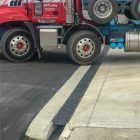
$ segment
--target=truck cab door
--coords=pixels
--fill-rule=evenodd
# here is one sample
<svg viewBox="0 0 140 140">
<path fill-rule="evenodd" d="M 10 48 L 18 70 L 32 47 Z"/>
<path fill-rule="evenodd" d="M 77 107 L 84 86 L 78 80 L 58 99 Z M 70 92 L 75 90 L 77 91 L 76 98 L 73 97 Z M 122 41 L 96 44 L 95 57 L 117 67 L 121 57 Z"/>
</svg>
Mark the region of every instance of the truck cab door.
<svg viewBox="0 0 140 140">
<path fill-rule="evenodd" d="M 66 21 L 66 15 L 65 0 L 34 0 L 34 14 L 35 18 L 40 19 L 41 22 L 46 23 L 65 23 Z"/>
</svg>

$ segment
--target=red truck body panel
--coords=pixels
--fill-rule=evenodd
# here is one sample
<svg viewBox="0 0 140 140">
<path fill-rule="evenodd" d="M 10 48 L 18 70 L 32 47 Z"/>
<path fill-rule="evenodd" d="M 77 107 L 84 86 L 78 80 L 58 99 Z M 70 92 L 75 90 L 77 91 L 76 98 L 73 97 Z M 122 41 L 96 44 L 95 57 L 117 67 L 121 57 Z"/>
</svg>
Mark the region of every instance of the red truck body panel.
<svg viewBox="0 0 140 140">
<path fill-rule="evenodd" d="M 34 23 L 39 23 L 41 22 L 48 23 L 65 24 L 66 22 L 66 10 L 64 2 L 61 1 L 61 0 L 57 2 L 53 2 L 53 0 L 50 0 L 50 2 L 44 2 L 42 3 L 43 9 L 43 14 L 40 16 L 35 16 L 34 11 L 34 0 L 28 3 L 25 2 L 27 1 L 22 1 L 21 5 L 19 6 L 10 6 L 9 3 L 12 0 L 8 0 L 1 3 L 0 10 L 0 24 L 7 22 L 14 21 L 32 21 Z M 28 8 L 29 8 L 28 14 L 27 15 L 26 4 L 28 4 Z"/>
<path fill-rule="evenodd" d="M 22 8 L 5 8 L 1 9 L 0 7 L 0 24 L 13 21 L 27 21 L 31 20 L 27 15 L 25 10 Z"/>
</svg>

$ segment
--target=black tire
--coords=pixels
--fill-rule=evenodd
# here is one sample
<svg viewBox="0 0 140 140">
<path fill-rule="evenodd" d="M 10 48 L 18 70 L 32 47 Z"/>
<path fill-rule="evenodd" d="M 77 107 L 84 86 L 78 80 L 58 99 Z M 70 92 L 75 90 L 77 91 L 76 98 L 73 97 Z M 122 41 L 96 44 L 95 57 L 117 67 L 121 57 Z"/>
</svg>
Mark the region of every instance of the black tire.
<svg viewBox="0 0 140 140">
<path fill-rule="evenodd" d="M 140 0 L 132 0 L 132 1 L 130 5 L 130 11 L 132 15 L 133 18 L 139 20 L 140 20 Z"/>
<path fill-rule="evenodd" d="M 118 11 L 118 5 L 116 1 L 114 0 L 90 0 L 89 2 L 88 9 L 88 13 L 90 18 L 98 24 L 103 25 L 101 24 L 105 24 L 109 22 L 114 19 L 117 15 Z M 104 11 L 101 11 L 101 7 L 102 5 L 102 10 L 104 10 Z M 105 9 L 106 10 L 106 14 L 105 16 Z M 106 6 L 105 4 L 106 2 Z M 108 8 L 107 6 L 108 4 Z"/>
<path fill-rule="evenodd" d="M 125 10 L 125 15 L 128 19 L 132 19 L 133 18 L 131 14 L 130 10 Z"/>
<path fill-rule="evenodd" d="M 34 55 L 35 49 L 33 45 L 33 41 L 30 35 L 26 30 L 18 28 L 14 28 L 9 30 L 3 35 L 3 36 L 1 40 L 1 44 L 0 44 L 2 52 L 3 55 L 9 60 L 15 62 L 23 62 L 29 60 Z M 16 42 L 15 40 L 15 45 L 16 44 L 16 43 L 21 44 L 21 47 L 24 47 L 22 48 L 17 48 L 16 49 L 14 45 L 14 48 L 10 48 L 13 46 L 14 40 L 15 39 L 18 41 Z M 24 51 L 23 49 L 25 47 L 26 47 Z M 19 41 L 21 38 L 21 42 Z M 19 49 L 19 53 L 17 50 Z M 22 49 L 23 51 L 20 50 Z M 13 42 L 11 42 L 12 40 Z M 21 43 L 22 41 L 22 44 Z"/>
<path fill-rule="evenodd" d="M 75 33 L 69 38 L 67 45 L 67 52 L 69 57 L 76 63 L 80 65 L 88 65 L 92 64 L 99 55 L 101 51 L 101 45 L 100 40 L 97 35 L 96 35 L 93 33 L 89 31 L 79 31 Z M 85 52 L 84 51 L 85 48 L 83 47 L 88 47 L 89 45 L 89 50 L 88 50 Z M 83 53 L 88 53 L 87 57 L 85 54 L 83 56 Z M 82 46 L 79 46 L 77 45 L 80 43 L 82 42 L 83 44 L 79 44 Z M 84 44 L 84 41 L 86 41 L 86 43 Z M 82 47 L 84 48 L 79 48 Z M 83 45 L 85 46 L 83 46 L 81 45 Z"/>
</svg>

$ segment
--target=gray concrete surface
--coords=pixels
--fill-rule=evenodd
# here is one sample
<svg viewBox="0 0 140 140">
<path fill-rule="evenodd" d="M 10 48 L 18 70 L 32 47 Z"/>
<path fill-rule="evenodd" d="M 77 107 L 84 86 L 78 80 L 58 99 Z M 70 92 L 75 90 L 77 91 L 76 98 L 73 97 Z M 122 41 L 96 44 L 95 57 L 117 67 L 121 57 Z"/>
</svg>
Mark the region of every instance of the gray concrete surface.
<svg viewBox="0 0 140 140">
<path fill-rule="evenodd" d="M 77 140 L 77 139 L 84 140 L 89 139 L 93 140 L 93 138 L 99 140 L 136 140 L 140 139 L 140 93 L 139 95 L 140 87 L 140 65 L 139 61 L 140 55 L 139 53 L 124 53 L 123 50 L 110 50 L 110 51 L 103 63 L 94 77 L 92 77 L 92 80 L 81 101 L 68 124 L 66 126 L 60 138 L 60 139 L 64 139 Z M 0 83 L 1 81 L 0 88 L 0 140 L 20 140 L 24 139 L 24 135 L 27 128 L 32 120 L 40 110 L 55 94 L 69 78 L 77 69 L 78 67 L 69 60 L 65 53 L 61 52 L 62 53 L 53 54 L 53 53 L 48 56 L 42 61 L 40 62 L 36 60 L 27 63 L 17 64 L 8 62 L 1 58 L 0 63 Z"/>
<path fill-rule="evenodd" d="M 127 129 L 111 128 L 76 128 L 72 134 L 71 135 L 69 139 L 70 140 L 140 140 L 140 130 L 138 129 Z"/>
<path fill-rule="evenodd" d="M 135 140 L 140 139 L 140 106 L 140 72 L 139 74 L 140 69 L 140 65 L 139 61 L 140 55 L 139 53 L 124 53 L 123 50 L 110 50 L 104 62 L 101 66 L 96 75 L 91 82 L 85 94 L 76 110 L 68 124 L 66 126 L 60 138 L 61 139 L 65 139 L 76 140 L 76 138 L 86 140 L 93 139 L 102 140 L 126 140 L 124 139 L 131 140 Z"/>
</svg>

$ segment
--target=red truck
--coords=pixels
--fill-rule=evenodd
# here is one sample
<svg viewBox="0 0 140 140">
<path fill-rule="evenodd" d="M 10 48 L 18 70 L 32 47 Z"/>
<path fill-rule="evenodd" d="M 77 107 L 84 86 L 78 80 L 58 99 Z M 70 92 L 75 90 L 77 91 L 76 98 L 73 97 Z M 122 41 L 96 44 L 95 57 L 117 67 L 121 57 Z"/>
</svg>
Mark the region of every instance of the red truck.
<svg viewBox="0 0 140 140">
<path fill-rule="evenodd" d="M 91 16 L 91 20 L 87 19 L 83 16 L 83 0 L 0 0 L 0 46 L 2 53 L 8 60 L 16 62 L 26 61 L 32 58 L 35 52 L 38 52 L 40 58 L 42 50 L 51 51 L 58 48 L 65 46 L 68 54 L 71 59 L 76 63 L 82 65 L 86 65 L 90 64 L 97 58 L 101 51 L 101 46 L 107 45 L 114 50 L 115 48 L 122 49 L 126 52 L 140 52 L 140 0 L 91 0 L 87 1 L 88 6 L 89 16 Z M 128 16 L 128 21 L 120 22 L 118 14 L 122 14 Z"/>
<path fill-rule="evenodd" d="M 42 50 L 50 51 L 55 49 L 59 47 L 66 46 L 67 52 L 69 56 L 72 60 L 78 64 L 84 65 L 91 64 L 100 53 L 101 49 L 101 45 L 104 44 L 104 38 L 100 31 L 94 26 L 95 22 L 84 18 L 82 12 L 82 0 L 4 0 L 0 2 L 0 33 L 1 31 L 0 40 L 0 46 L 3 54 L 8 60 L 16 62 L 25 61 L 30 60 L 36 51 L 40 55 Z"/>
</svg>

